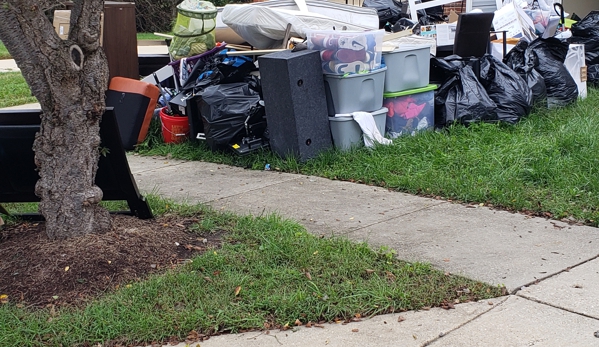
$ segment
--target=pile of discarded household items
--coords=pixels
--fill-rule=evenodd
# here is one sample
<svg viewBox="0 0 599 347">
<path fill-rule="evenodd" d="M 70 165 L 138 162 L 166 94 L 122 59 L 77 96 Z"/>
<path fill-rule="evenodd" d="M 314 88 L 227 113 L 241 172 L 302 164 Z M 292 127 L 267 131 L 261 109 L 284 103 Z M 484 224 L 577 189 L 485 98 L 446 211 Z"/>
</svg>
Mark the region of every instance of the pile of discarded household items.
<svg viewBox="0 0 599 347">
<path fill-rule="evenodd" d="M 393 138 L 432 129 L 440 129 L 453 123 L 492 122 L 516 123 L 531 112 L 532 106 L 561 107 L 586 97 L 587 83 L 599 84 L 599 11 L 593 11 L 583 18 L 568 18 L 562 5 L 548 4 L 544 1 L 509 0 L 495 8 L 476 9 L 476 0 L 467 0 L 466 10 L 458 14 L 452 10 L 406 1 L 413 9 L 392 0 L 365 0 L 361 7 L 320 0 L 274 0 L 249 4 L 231 4 L 218 9 L 206 1 L 186 0 L 181 4 L 169 48 L 172 63 L 143 80 L 159 87 L 154 92 L 159 103 L 153 116 L 161 121 L 164 142 L 203 141 L 213 150 L 228 150 L 241 154 L 269 148 L 280 155 L 306 160 L 331 147 L 348 150 L 356 146 L 372 146 L 391 143 Z"/>
</svg>

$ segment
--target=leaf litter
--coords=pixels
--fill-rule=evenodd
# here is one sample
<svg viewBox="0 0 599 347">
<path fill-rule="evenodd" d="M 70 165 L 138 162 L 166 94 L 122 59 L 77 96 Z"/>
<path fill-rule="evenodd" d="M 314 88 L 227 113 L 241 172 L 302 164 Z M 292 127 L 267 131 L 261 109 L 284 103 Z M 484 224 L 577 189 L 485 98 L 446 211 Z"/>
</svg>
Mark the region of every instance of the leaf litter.
<svg viewBox="0 0 599 347">
<path fill-rule="evenodd" d="M 150 220 L 141 220 L 132 216 L 114 215 L 112 229 L 105 234 L 94 234 L 66 240 L 48 240 L 44 230 L 44 223 L 23 222 L 15 225 L 5 226 L 0 231 L 0 294 L 6 295 L 4 300 L 35 307 L 44 307 L 49 304 L 58 306 L 67 305 L 78 306 L 106 292 L 145 278 L 150 274 L 163 272 L 187 262 L 195 256 L 221 246 L 223 234 L 218 232 L 202 236 L 187 229 L 199 219 L 175 216 L 165 216 Z"/>
</svg>

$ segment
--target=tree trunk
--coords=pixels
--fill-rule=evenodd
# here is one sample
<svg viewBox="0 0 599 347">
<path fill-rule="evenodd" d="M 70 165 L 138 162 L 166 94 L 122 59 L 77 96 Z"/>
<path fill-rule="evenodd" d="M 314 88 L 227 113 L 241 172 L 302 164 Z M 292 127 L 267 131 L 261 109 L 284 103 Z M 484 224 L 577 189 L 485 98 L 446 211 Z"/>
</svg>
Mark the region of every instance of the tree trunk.
<svg viewBox="0 0 599 347">
<path fill-rule="evenodd" d="M 99 124 L 105 108 L 104 94 L 108 84 L 108 68 L 104 53 L 99 45 L 100 25 L 100 14 L 103 8 L 103 0 L 75 0 L 72 10 L 69 38 L 63 41 L 58 36 L 44 13 L 44 1 L 24 0 L 0 0 L 0 38 L 16 61 L 34 96 L 39 100 L 42 110 L 41 128 L 34 141 L 35 160 L 39 170 L 40 178 L 36 186 L 36 194 L 42 199 L 39 208 L 46 220 L 46 232 L 51 239 L 59 239 L 105 231 L 110 227 L 110 215 L 98 204 L 102 199 L 102 191 L 94 184 L 100 152 Z"/>
</svg>

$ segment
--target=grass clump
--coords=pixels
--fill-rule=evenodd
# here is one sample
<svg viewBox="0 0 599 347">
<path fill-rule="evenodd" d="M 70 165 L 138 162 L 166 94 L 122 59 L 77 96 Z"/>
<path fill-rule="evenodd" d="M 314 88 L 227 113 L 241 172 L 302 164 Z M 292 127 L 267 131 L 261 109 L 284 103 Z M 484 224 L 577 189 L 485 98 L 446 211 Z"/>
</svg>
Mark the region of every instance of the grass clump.
<svg viewBox="0 0 599 347">
<path fill-rule="evenodd" d="M 22 76 L 20 72 L 2 72 L 0 75 L 0 108 L 20 105 L 24 104 L 37 102 L 37 99 L 32 95 L 29 87 Z"/>
<path fill-rule="evenodd" d="M 0 41 L 0 59 L 10 59 L 12 58 L 4 44 Z"/>
<path fill-rule="evenodd" d="M 560 219 L 566 219 L 597 226 L 599 219 L 599 161 L 595 154 L 599 151 L 599 119 L 595 116 L 599 105 L 599 89 L 589 88 L 588 97 L 567 107 L 551 109 L 538 109 L 517 125 L 479 123 L 469 126 L 455 125 L 438 132 L 427 132 L 395 139 L 391 146 L 379 146 L 373 149 L 359 148 L 345 153 L 333 150 L 321 153 L 317 158 L 301 163 L 294 159 L 284 160 L 268 151 L 261 152 L 244 157 L 237 157 L 232 154 L 211 152 L 206 146 L 189 144 L 173 145 L 161 144 L 159 139 L 155 138 L 137 150 L 143 154 L 170 155 L 175 158 L 210 161 L 262 170 L 267 163 L 279 170 L 376 185 L 399 191 L 466 202 L 478 203 Z"/>
<path fill-rule="evenodd" d="M 482 299 L 501 295 L 502 289 L 435 270 L 428 264 L 404 262 L 396 259 L 393 251 L 386 248 L 372 249 L 365 243 L 354 243 L 345 238 L 323 238 L 308 233 L 299 224 L 273 215 L 259 218 L 220 213 L 201 206 L 184 206 L 156 198 L 152 205 L 160 204 L 159 210 L 201 216 L 202 221 L 194 229 L 201 234 L 226 230 L 226 240 L 221 248 L 208 251 L 184 266 L 121 288 L 80 308 L 50 308 L 35 310 L 17 306 L 11 303 L 0 305 L 0 345 L 37 346 L 66 346 L 105 343 L 140 344 L 165 340 L 173 336 L 183 340 L 192 329 L 203 334 L 292 326 L 298 318 L 302 323 L 352 319 L 357 313 L 362 316 L 434 306 L 449 302 Z"/>
</svg>

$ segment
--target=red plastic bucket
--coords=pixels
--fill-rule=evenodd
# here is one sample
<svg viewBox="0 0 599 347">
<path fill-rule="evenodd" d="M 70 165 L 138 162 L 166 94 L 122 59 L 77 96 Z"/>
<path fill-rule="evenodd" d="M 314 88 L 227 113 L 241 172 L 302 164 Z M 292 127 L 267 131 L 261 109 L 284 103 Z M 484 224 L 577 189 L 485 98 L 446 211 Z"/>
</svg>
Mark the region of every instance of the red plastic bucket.
<svg viewBox="0 0 599 347">
<path fill-rule="evenodd" d="M 188 139 L 189 133 L 189 124 L 187 116 L 169 116 L 165 111 L 167 107 L 163 107 L 159 112 L 162 125 L 162 130 L 163 138 L 165 143 L 178 143 L 183 142 Z"/>
</svg>

